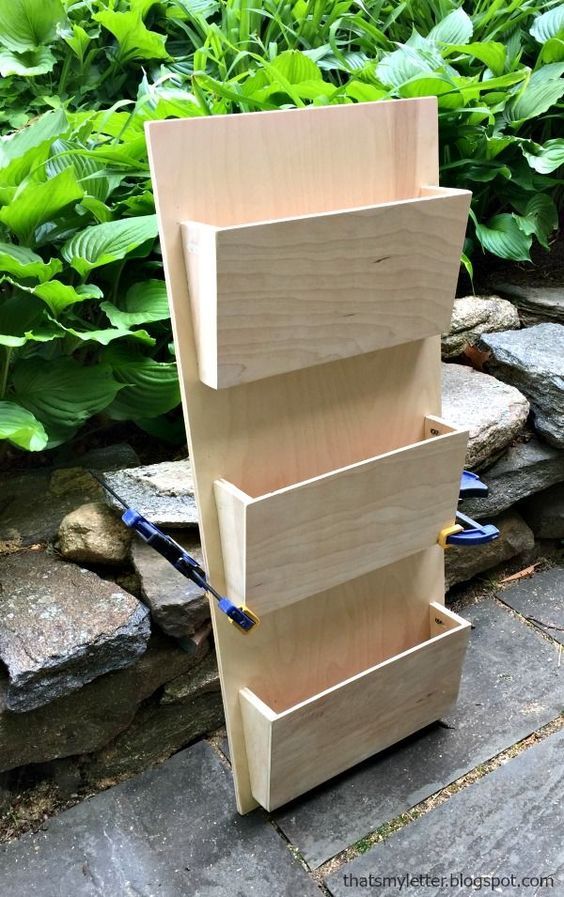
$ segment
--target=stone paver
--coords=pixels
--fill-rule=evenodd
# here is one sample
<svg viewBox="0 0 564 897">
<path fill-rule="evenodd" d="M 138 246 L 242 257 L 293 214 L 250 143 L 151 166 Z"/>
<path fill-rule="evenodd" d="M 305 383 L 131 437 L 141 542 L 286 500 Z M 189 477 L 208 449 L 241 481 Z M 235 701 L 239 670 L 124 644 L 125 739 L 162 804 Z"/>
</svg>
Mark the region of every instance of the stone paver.
<svg viewBox="0 0 564 897">
<path fill-rule="evenodd" d="M 383 897 L 396 897 L 400 893 L 408 893 L 414 897 L 451 897 L 482 892 L 513 897 L 518 894 L 529 894 L 533 897 L 556 897 L 564 891 L 564 733 L 560 731 L 452 797 L 441 805 L 346 865 L 328 879 L 329 892 L 336 897 L 354 897 L 375 893 Z M 401 876 L 407 874 L 418 876 L 427 874 L 437 880 L 413 885 L 401 891 L 397 883 L 370 886 L 369 876 Z M 496 876 L 501 879 L 515 875 L 516 882 L 480 883 L 479 877 Z M 525 877 L 552 876 L 553 884 L 526 884 Z M 464 876 L 462 884 L 450 881 L 451 874 Z M 465 881 L 469 876 L 478 880 L 473 883 Z"/>
<path fill-rule="evenodd" d="M 564 645 L 564 568 L 558 567 L 537 574 L 530 580 L 526 580 L 500 592 L 499 598 L 519 613 L 527 617 L 539 628 L 552 638 Z"/>
<path fill-rule="evenodd" d="M 314 868 L 335 854 L 511 745 L 558 716 L 562 708 L 564 665 L 559 669 L 557 648 L 493 601 L 487 601 L 466 610 L 463 615 L 474 624 L 464 670 L 463 682 L 457 708 L 443 721 L 448 727 L 436 726 L 356 768 L 278 812 L 275 816 L 277 823 Z"/>
<path fill-rule="evenodd" d="M 170 759 L 162 767 L 115 787 L 67 811 L 49 822 L 47 831 L 24 837 L 2 849 L 0 856 L 0 894 L 18 897 L 299 897 L 314 897 L 321 893 L 293 857 L 285 843 L 260 812 L 241 818 L 235 810 L 230 774 L 208 743 L 200 742 Z"/>
</svg>

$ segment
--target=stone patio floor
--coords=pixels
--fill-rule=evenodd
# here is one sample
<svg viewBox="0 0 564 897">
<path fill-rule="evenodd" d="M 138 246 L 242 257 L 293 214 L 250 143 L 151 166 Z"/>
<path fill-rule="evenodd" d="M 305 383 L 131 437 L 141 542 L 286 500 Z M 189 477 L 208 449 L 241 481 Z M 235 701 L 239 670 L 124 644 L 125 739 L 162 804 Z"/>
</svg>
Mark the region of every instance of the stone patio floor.
<svg viewBox="0 0 564 897">
<path fill-rule="evenodd" d="M 199 741 L 159 767 L 100 794 L 49 820 L 44 830 L 5 845 L 0 853 L 0 895 L 19 897 L 291 897 L 363 895 L 470 895 L 477 892 L 560 897 L 564 894 L 564 568 L 541 572 L 463 610 L 473 625 L 459 701 L 453 713 L 438 724 L 352 770 L 270 816 L 260 810 L 241 818 L 235 811 L 227 750 L 222 751 L 216 740 Z"/>
</svg>

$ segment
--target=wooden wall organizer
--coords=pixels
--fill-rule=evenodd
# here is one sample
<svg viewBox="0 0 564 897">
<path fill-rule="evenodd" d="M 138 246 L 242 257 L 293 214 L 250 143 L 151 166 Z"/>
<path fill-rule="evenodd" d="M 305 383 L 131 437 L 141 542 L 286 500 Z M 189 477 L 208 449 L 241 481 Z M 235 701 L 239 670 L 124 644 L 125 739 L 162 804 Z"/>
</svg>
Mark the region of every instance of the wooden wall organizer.
<svg viewBox="0 0 564 897">
<path fill-rule="evenodd" d="M 246 602 L 262 624 L 244 637 L 211 602 L 238 808 L 244 814 L 258 803 L 271 810 L 442 716 L 456 698 L 469 625 L 444 608 L 443 552 L 436 543 L 439 530 L 453 523 L 468 434 L 440 420 L 440 336 L 450 318 L 470 193 L 439 188 L 436 100 L 418 99 L 149 123 L 147 133 L 206 563 L 210 581 L 237 603 Z"/>
</svg>

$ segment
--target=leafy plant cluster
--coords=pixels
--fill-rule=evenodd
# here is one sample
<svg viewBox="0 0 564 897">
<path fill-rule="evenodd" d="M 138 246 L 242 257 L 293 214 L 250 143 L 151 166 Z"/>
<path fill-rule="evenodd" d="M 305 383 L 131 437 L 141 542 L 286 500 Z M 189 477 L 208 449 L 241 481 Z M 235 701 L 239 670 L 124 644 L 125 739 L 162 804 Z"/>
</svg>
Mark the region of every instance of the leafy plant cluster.
<svg viewBox="0 0 564 897">
<path fill-rule="evenodd" d="M 564 94 L 564 5 L 550 0 L 474 0 L 461 6 L 460 0 L 98 0 L 0 0 L 0 337 L 0 438 L 32 452 L 63 443 L 87 420 L 133 420 L 150 433 L 170 437 L 179 395 L 143 127 L 147 120 L 432 95 L 439 99 L 442 183 L 475 191 L 465 264 L 477 247 L 507 259 L 527 260 L 533 239 L 546 246 L 556 225 L 564 150 L 561 101 Z"/>
</svg>

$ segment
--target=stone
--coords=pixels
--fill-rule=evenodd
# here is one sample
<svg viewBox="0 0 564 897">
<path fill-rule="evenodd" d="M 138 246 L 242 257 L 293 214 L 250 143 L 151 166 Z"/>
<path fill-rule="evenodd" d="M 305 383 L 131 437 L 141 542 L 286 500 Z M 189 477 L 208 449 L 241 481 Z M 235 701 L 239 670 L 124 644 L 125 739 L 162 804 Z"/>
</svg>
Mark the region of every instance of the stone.
<svg viewBox="0 0 564 897">
<path fill-rule="evenodd" d="M 547 635 L 564 646 L 564 568 L 557 567 L 537 573 L 531 578 L 505 588 L 497 594 L 498 599 L 502 601 L 514 610 L 525 617 Z"/>
<path fill-rule="evenodd" d="M 490 353 L 488 368 L 496 377 L 517 387 L 530 400 L 535 429 L 550 443 L 559 447 L 564 447 L 564 325 L 547 323 L 533 326 L 522 330 L 483 335 L 479 346 Z"/>
<path fill-rule="evenodd" d="M 9 682 L 5 700 L 9 709 L 22 712 L 34 709 L 76 689 L 108 672 L 129 666 L 145 651 L 150 634 L 149 614 L 147 608 L 134 597 L 91 572 L 58 560 L 38 551 L 22 551 L 0 559 L 0 658 L 8 668 Z"/>
<path fill-rule="evenodd" d="M 158 526 L 183 528 L 198 525 L 198 517 L 190 459 L 180 461 L 166 462 L 106 473 L 102 479 L 130 506 Z M 121 505 L 107 492 L 104 497 L 111 506 L 122 511 Z"/>
<path fill-rule="evenodd" d="M 50 542 L 55 538 L 61 521 L 66 514 L 88 501 L 103 498 L 103 489 L 88 472 L 75 468 L 70 470 L 42 471 L 31 471 L 21 474 L 6 474 L 0 480 L 0 541 L 23 547 Z"/>
<path fill-rule="evenodd" d="M 443 376 L 442 381 L 442 415 L 448 422 L 470 432 L 465 464 L 469 468 L 479 467 L 506 448 L 523 430 L 529 413 L 529 402 L 516 388 L 500 382 L 493 377 L 466 366 L 451 363 L 442 365 Z"/>
<path fill-rule="evenodd" d="M 17 897 L 158 897 L 319 897 L 320 890 L 261 811 L 241 818 L 235 810 L 231 774 L 208 743 L 200 741 L 157 768 L 95 796 L 51 819 L 41 831 L 0 848 L 0 893 Z"/>
<path fill-rule="evenodd" d="M 477 575 L 519 555 L 532 551 L 534 547 L 534 534 L 517 511 L 513 510 L 505 513 L 496 518 L 492 518 L 490 522 L 497 526 L 500 532 L 498 539 L 484 545 L 470 548 L 462 547 L 449 547 L 445 553 L 445 575 L 447 588 L 470 579 Z"/>
<path fill-rule="evenodd" d="M 559 717 L 562 709 L 562 670 L 558 668 L 558 655 L 555 646 L 491 598 L 459 612 L 473 624 L 457 704 L 441 722 L 394 746 L 275 813 L 275 822 L 312 867 L 317 867 L 370 832 L 389 822 L 465 774 L 528 736 L 542 726 Z M 492 809 L 486 804 L 483 811 L 486 815 Z M 404 870 L 417 868 L 407 865 Z"/>
<path fill-rule="evenodd" d="M 536 897 L 547 897 L 564 893 L 564 767 L 564 731 L 558 731 L 451 797 L 442 804 L 392 834 L 385 840 L 341 867 L 326 880 L 328 892 L 335 897 L 363 897 L 367 894 L 400 894 L 399 886 L 379 888 L 376 878 L 397 882 L 404 874 L 413 876 L 407 892 L 414 897 L 465 895 L 481 893 L 516 895 L 528 892 Z"/>
<path fill-rule="evenodd" d="M 489 296 L 466 296 L 455 299 L 449 332 L 441 337 L 442 357 L 446 359 L 453 358 L 463 353 L 464 349 L 469 346 L 473 346 L 481 334 L 497 331 L 502 331 L 520 327 L 519 315 L 514 305 L 507 300 L 494 295 Z"/>
<path fill-rule="evenodd" d="M 65 516 L 61 522 L 58 532 L 57 548 L 63 558 L 80 563 L 118 565 L 122 565 L 128 561 L 132 532 L 104 501 L 86 503 Z"/>
<path fill-rule="evenodd" d="M 546 488 L 564 480 L 564 451 L 549 445 L 532 436 L 525 442 L 519 442 L 509 447 L 504 456 L 485 472 L 480 474 L 480 478 L 489 488 L 489 495 L 484 498 L 465 500 L 461 509 L 475 519 L 485 519 L 508 509 L 517 502 Z"/>
<path fill-rule="evenodd" d="M 525 502 L 522 508 L 523 515 L 537 537 L 551 539 L 564 539 L 564 484 L 560 483 L 536 494 Z"/>
<path fill-rule="evenodd" d="M 130 725 L 141 703 L 150 697 L 168 681 L 196 667 L 209 652 L 209 642 L 201 644 L 197 653 L 191 656 L 183 651 L 171 640 L 160 635 L 152 637 L 147 651 L 131 667 L 99 677 L 79 690 L 35 710 L 24 713 L 14 713 L 7 709 L 5 699 L 8 682 L 6 678 L 0 681 L 0 772 L 24 765 L 43 763 L 60 758 L 99 751 Z"/>
<path fill-rule="evenodd" d="M 113 779 L 137 774 L 149 766 L 164 760 L 193 741 L 219 728 L 224 722 L 223 707 L 215 655 L 210 653 L 196 669 L 183 675 L 179 681 L 165 684 L 164 695 L 159 702 L 149 702 L 141 707 L 128 728 L 104 748 L 82 768 L 87 781 L 95 783 L 108 778 Z"/>
<path fill-rule="evenodd" d="M 519 284 L 514 284 L 503 282 L 498 285 L 499 292 L 510 297 L 512 301 L 518 308 L 522 319 L 526 324 L 550 321 L 564 324 L 564 286 L 554 286 Z"/>
<path fill-rule="evenodd" d="M 150 609 L 153 621 L 166 633 L 177 638 L 184 638 L 194 633 L 210 616 L 209 604 L 205 593 L 196 584 L 182 576 L 171 564 L 146 543 L 139 539 L 135 539 L 132 546 L 132 555 L 134 567 L 139 576 L 142 599 Z M 200 563 L 204 564 L 199 540 L 188 531 L 177 532 L 173 531 L 169 534 Z"/>
</svg>

